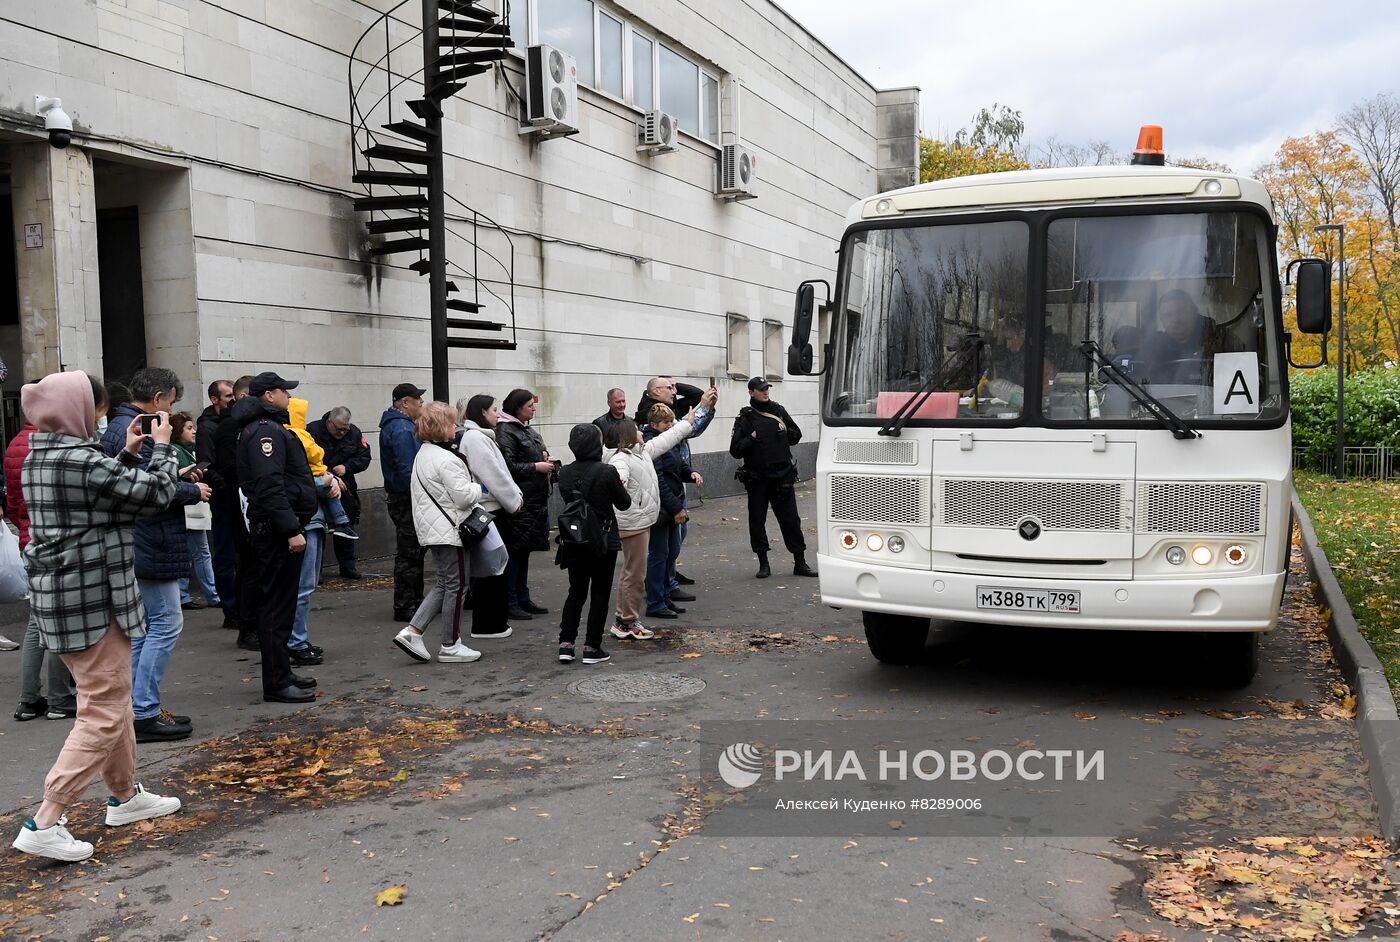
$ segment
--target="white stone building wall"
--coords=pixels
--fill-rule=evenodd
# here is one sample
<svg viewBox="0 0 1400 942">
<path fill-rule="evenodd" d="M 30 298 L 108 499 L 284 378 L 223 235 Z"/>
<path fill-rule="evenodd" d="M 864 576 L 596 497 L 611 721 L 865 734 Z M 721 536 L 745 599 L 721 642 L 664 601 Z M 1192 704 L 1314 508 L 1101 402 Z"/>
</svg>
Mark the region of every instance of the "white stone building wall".
<svg viewBox="0 0 1400 942">
<path fill-rule="evenodd" d="M 537 426 L 559 454 L 572 424 L 600 414 L 606 389 L 620 384 L 634 404 L 649 376 L 662 371 L 702 386 L 711 374 L 720 378 L 721 413 L 716 430 L 695 443 L 698 452 L 726 449 L 728 421 L 747 398 L 743 383 L 726 377 L 727 313 L 750 318 L 748 372 L 762 371 L 763 319 L 777 318 L 790 328 L 793 288 L 802 278 L 832 277 L 844 210 L 877 188 L 877 91 L 769 0 L 733 0 L 706 5 L 683 0 L 599 1 L 611 13 L 640 23 L 713 71 L 742 81 L 742 140 L 758 157 L 759 198 L 732 204 L 713 199 L 716 148 L 688 137 L 678 153 L 649 157 L 634 151 L 636 111 L 587 87 L 580 90 L 580 134 L 542 143 L 517 134 L 516 104 L 505 82 L 524 90 L 522 59 L 478 77 L 445 106 L 446 190 L 515 233 L 517 351 L 451 350 L 453 396 L 529 386 L 542 397 Z M 347 55 L 388 0 L 9 0 L 0 11 L 0 128 L 31 121 L 33 94 L 60 96 L 92 157 L 188 167 L 185 184 L 162 177 L 157 206 L 141 210 L 167 220 L 187 193 L 193 270 L 181 273 L 181 251 L 163 227 L 158 289 L 147 293 L 147 341 L 152 361 L 187 374 L 187 407 L 201 407 L 207 381 L 268 368 L 302 379 L 314 414 L 345 403 L 376 446 L 377 422 L 392 386 L 405 378 L 430 387 L 427 281 L 404 267 L 414 256 L 369 260 L 363 220 L 352 211 Z M 775 395 L 816 438 L 816 381 L 786 378 Z M 416 31 L 418 3 L 408 2 L 389 30 L 399 43 Z M 417 69 L 418 46 L 412 44 L 392 59 L 397 72 Z M 449 237 L 449 258 L 470 269 L 470 248 Z M 361 51 L 376 58 L 384 46 L 382 26 Z M 377 464 L 361 483 L 378 484 Z"/>
</svg>

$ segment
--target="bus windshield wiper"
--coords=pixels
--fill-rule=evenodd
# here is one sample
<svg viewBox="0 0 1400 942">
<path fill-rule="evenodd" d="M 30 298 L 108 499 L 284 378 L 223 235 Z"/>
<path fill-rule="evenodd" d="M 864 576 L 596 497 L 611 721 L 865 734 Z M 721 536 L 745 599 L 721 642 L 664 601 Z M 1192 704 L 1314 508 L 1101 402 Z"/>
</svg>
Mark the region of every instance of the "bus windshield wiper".
<svg viewBox="0 0 1400 942">
<path fill-rule="evenodd" d="M 1088 363 L 1099 366 L 1099 375 L 1122 387 L 1166 428 L 1170 429 L 1177 440 L 1200 438 L 1202 434 L 1190 426 L 1159 399 L 1152 395 L 1105 356 L 1095 341 L 1085 340 L 1080 346 L 1080 351 Z"/>
<path fill-rule="evenodd" d="M 898 437 L 901 430 L 907 422 L 930 397 L 943 378 L 964 365 L 964 361 L 971 357 L 974 361 L 974 389 L 980 377 L 980 351 L 986 344 L 975 330 L 964 336 L 961 347 L 943 361 L 936 372 L 930 375 L 900 408 L 890 418 L 877 434 Z"/>
</svg>

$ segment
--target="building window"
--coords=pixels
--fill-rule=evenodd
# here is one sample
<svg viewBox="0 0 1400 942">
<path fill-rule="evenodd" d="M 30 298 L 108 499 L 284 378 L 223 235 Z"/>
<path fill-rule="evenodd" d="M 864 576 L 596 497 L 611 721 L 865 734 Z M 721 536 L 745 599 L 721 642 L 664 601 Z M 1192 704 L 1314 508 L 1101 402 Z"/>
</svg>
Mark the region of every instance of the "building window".
<svg viewBox="0 0 1400 942">
<path fill-rule="evenodd" d="M 644 111 L 654 110 L 655 105 L 654 82 L 654 45 L 652 41 L 639 33 L 632 32 L 631 62 L 632 68 L 632 94 L 630 100 L 635 106 Z"/>
<path fill-rule="evenodd" d="M 602 91 L 619 99 L 623 99 L 623 74 L 624 66 L 623 25 L 619 20 L 599 10 L 597 24 L 598 55 L 597 66 L 597 87 Z"/>
<path fill-rule="evenodd" d="M 720 88 L 718 79 L 708 74 L 701 74 L 701 123 L 699 136 L 716 145 L 720 145 Z"/>
<path fill-rule="evenodd" d="M 585 81 L 594 75 L 594 10 L 592 0 L 536 0 L 536 21 L 538 41 L 555 47 L 575 57 L 580 80 Z"/>
<path fill-rule="evenodd" d="M 739 380 L 748 378 L 749 354 L 749 321 L 747 317 L 736 313 L 728 313 L 727 318 L 727 372 L 731 379 Z"/>
<path fill-rule="evenodd" d="M 659 47 L 660 106 L 662 110 L 674 116 L 680 128 L 690 134 L 699 136 L 700 124 L 699 120 L 698 91 L 699 70 L 697 65 L 663 45 Z"/>
<path fill-rule="evenodd" d="M 501 0 L 501 8 L 508 13 L 511 39 L 517 51 L 523 54 L 529 44 L 529 6 L 526 0 Z"/>
<path fill-rule="evenodd" d="M 510 3 L 511 38 L 522 52 L 531 43 L 545 43 L 574 56 L 580 82 L 645 111 L 659 108 L 673 115 L 681 131 L 717 146 L 721 139 L 721 80 L 714 74 L 703 70 L 697 62 L 644 34 L 627 18 L 606 11 L 592 0 L 497 0 L 500 4 Z"/>
<path fill-rule="evenodd" d="M 770 319 L 763 322 L 763 372 L 766 379 L 770 381 L 781 381 L 783 374 L 783 324 L 779 321 Z"/>
</svg>

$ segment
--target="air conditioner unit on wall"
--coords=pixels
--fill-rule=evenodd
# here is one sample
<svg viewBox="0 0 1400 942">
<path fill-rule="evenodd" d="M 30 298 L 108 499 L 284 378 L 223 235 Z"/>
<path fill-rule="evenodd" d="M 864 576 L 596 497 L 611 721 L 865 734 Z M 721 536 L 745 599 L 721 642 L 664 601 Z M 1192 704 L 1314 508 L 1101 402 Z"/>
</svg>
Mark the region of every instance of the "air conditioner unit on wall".
<svg viewBox="0 0 1400 942">
<path fill-rule="evenodd" d="M 678 149 L 677 141 L 679 129 L 675 117 L 659 110 L 648 111 L 638 125 L 638 136 L 637 151 L 655 154 L 672 152 Z"/>
<path fill-rule="evenodd" d="M 717 176 L 715 194 L 717 198 L 724 200 L 755 199 L 756 156 L 739 144 L 723 144 L 716 170 Z"/>
<path fill-rule="evenodd" d="M 526 57 L 525 125 L 519 131 L 523 134 L 537 134 L 543 137 L 559 136 L 578 133 L 578 113 L 577 65 L 573 57 L 552 46 L 541 44 L 528 47 Z"/>
</svg>

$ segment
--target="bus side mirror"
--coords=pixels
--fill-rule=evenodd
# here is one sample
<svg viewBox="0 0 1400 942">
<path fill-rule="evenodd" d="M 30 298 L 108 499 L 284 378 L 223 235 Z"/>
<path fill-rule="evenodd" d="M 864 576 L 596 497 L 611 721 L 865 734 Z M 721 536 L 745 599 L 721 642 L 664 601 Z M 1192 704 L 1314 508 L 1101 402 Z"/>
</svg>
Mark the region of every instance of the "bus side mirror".
<svg viewBox="0 0 1400 942">
<path fill-rule="evenodd" d="M 788 374 L 796 376 L 810 375 L 813 363 L 813 347 L 810 341 L 815 302 L 814 284 L 805 281 L 797 290 L 793 324 L 792 341 L 788 349 Z"/>
<path fill-rule="evenodd" d="M 1295 305 L 1298 328 L 1304 334 L 1324 334 L 1331 330 L 1332 322 L 1331 277 L 1330 265 L 1322 259 L 1304 259 L 1297 261 Z"/>
</svg>

